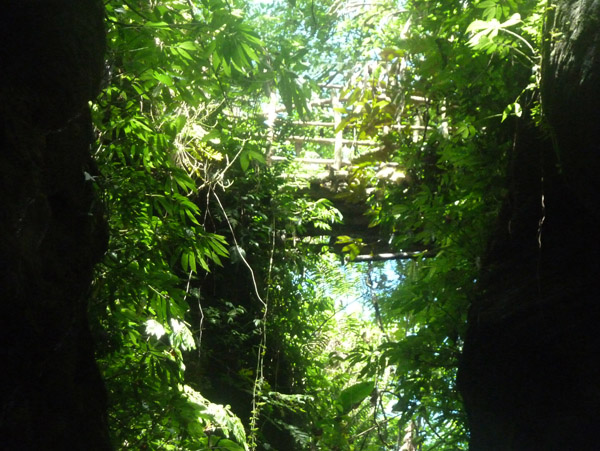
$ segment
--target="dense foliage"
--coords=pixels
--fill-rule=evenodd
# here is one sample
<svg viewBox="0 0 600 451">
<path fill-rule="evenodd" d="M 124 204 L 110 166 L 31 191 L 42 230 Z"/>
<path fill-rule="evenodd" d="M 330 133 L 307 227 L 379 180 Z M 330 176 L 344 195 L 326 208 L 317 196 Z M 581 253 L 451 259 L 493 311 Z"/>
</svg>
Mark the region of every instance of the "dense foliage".
<svg viewBox="0 0 600 451">
<path fill-rule="evenodd" d="M 117 449 L 398 449 L 402 444 L 437 450 L 464 448 L 467 434 L 454 379 L 468 305 L 488 234 L 505 192 L 504 173 L 508 166 L 516 119 L 526 110 L 538 114 L 537 92 L 542 6 L 533 2 L 440 0 L 378 3 L 293 1 L 251 5 L 240 0 L 109 1 L 105 4 L 109 44 L 104 91 L 92 108 L 98 136 L 96 157 L 102 176 L 92 177 L 103 196 L 110 225 L 110 249 L 95 278 L 91 315 L 98 345 L 98 359 L 109 391 L 112 440 Z M 299 132 L 298 120 L 329 120 L 328 114 L 310 104 L 330 84 L 341 85 L 343 126 L 353 130 L 354 139 L 377 141 L 375 151 L 355 151 L 342 197 L 314 198 L 308 189 L 314 173 L 295 161 L 294 147 L 285 140 Z M 392 263 L 339 263 L 348 259 L 326 252 L 339 249 L 329 237 L 341 218 L 335 203 L 341 198 L 363 203 L 370 223 L 397 250 L 412 258 Z M 361 236 L 345 236 L 343 249 L 352 257 L 360 254 Z M 322 158 L 331 158 L 331 149 L 310 145 L 304 150 Z M 394 179 L 380 177 L 384 163 L 399 169 Z M 277 106 L 275 121 L 266 120 L 268 105 Z M 269 163 L 273 154 L 287 156 L 287 162 Z M 365 306 L 352 314 L 343 301 Z"/>
</svg>

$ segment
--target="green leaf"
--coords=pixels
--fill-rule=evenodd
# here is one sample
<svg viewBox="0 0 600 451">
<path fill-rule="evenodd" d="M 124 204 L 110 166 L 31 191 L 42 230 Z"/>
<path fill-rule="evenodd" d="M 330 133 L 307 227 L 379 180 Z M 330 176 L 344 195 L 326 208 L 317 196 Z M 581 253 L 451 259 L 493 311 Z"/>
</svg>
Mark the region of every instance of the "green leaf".
<svg viewBox="0 0 600 451">
<path fill-rule="evenodd" d="M 265 158 L 262 153 L 258 152 L 259 151 L 250 150 L 248 153 L 250 159 L 256 161 L 260 163 L 265 164 L 266 162 Z"/>
<path fill-rule="evenodd" d="M 243 152 L 240 156 L 240 165 L 243 171 L 245 172 L 248 170 L 250 162 L 250 160 L 249 156 L 247 152 Z"/>
<path fill-rule="evenodd" d="M 339 396 L 339 400 L 342 405 L 343 413 L 347 413 L 358 406 L 365 398 L 371 394 L 374 388 L 374 381 L 364 381 L 358 383 L 343 390 Z"/>
<path fill-rule="evenodd" d="M 153 319 L 150 319 L 146 321 L 146 332 L 148 335 L 152 335 L 159 339 L 166 334 L 166 331 L 162 324 Z"/>
<path fill-rule="evenodd" d="M 174 46 L 177 48 L 186 50 L 190 51 L 194 51 L 198 50 L 198 46 L 192 41 L 183 41 L 185 42 L 178 43 Z"/>
<path fill-rule="evenodd" d="M 519 13 L 515 13 L 506 21 L 501 24 L 500 23 L 500 28 L 506 28 L 521 22 L 521 17 Z"/>
<path fill-rule="evenodd" d="M 171 25 L 166 22 L 161 21 L 159 22 L 153 22 L 149 21 L 144 23 L 144 26 L 150 28 L 161 28 L 165 29 L 171 27 L 169 26 Z"/>
<path fill-rule="evenodd" d="M 182 252 L 181 259 L 181 265 L 185 272 L 192 271 L 190 272 L 196 273 L 197 268 L 196 267 L 196 256 L 193 251 L 187 250 Z"/>
<path fill-rule="evenodd" d="M 250 46 L 245 43 L 242 42 L 240 45 L 242 49 L 250 60 L 257 62 L 259 61 L 259 58 L 256 52 Z"/>
<path fill-rule="evenodd" d="M 495 0 L 484 0 L 476 5 L 476 7 L 482 9 L 496 6 L 497 4 Z"/>
<path fill-rule="evenodd" d="M 220 449 L 224 449 L 228 451 L 244 451 L 244 447 L 243 447 L 236 443 L 231 440 L 222 438 L 220 439 L 213 439 L 213 440 L 217 445 L 214 447 Z"/>
<path fill-rule="evenodd" d="M 153 77 L 160 82 L 168 86 L 173 86 L 173 81 L 170 76 L 167 75 L 162 73 L 154 72 L 152 73 Z"/>
</svg>

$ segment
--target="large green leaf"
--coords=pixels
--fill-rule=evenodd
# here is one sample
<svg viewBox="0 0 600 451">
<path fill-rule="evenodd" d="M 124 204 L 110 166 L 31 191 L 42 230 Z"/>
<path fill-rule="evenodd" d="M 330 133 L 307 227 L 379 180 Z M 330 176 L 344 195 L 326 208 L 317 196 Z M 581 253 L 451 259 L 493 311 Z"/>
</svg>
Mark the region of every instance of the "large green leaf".
<svg viewBox="0 0 600 451">
<path fill-rule="evenodd" d="M 374 381 L 364 381 L 355 384 L 345 389 L 340 393 L 339 400 L 342 406 L 342 412 L 347 413 L 358 406 L 367 397 L 373 392 L 374 386 Z"/>
</svg>

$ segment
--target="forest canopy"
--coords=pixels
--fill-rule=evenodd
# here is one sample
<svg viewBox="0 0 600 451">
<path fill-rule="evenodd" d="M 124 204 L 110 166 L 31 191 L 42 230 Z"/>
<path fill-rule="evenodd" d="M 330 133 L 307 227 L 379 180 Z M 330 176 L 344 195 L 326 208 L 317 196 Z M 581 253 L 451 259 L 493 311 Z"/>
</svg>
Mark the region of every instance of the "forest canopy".
<svg viewBox="0 0 600 451">
<path fill-rule="evenodd" d="M 85 173 L 102 199 L 110 230 L 109 248 L 95 275 L 89 312 L 101 371 L 108 391 L 111 440 L 115 449 L 341 450 L 421 449 L 426 450 L 466 450 L 469 435 L 463 406 L 456 385 L 456 373 L 464 339 L 468 307 L 474 295 L 485 250 L 508 187 L 506 180 L 520 117 L 541 123 L 539 91 L 543 23 L 547 2 L 503 0 L 314 1 L 174 0 L 107 0 L 106 5 L 107 48 L 103 90 L 91 107 L 97 140 L 94 155 L 100 173 Z"/>
</svg>

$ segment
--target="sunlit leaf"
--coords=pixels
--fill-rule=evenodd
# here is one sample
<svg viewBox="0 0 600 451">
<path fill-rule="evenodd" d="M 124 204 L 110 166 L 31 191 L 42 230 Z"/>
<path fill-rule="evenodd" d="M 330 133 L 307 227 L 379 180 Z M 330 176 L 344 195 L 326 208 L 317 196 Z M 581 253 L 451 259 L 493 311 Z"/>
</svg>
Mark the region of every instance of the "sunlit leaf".
<svg viewBox="0 0 600 451">
<path fill-rule="evenodd" d="M 344 389 L 341 393 L 339 397 L 344 413 L 348 412 L 359 405 L 364 399 L 370 395 L 374 388 L 374 381 L 363 381 Z"/>
<path fill-rule="evenodd" d="M 155 320 L 154 319 L 150 319 L 146 321 L 146 332 L 148 335 L 152 335 L 159 339 L 166 334 L 166 331 L 162 325 Z"/>
</svg>

